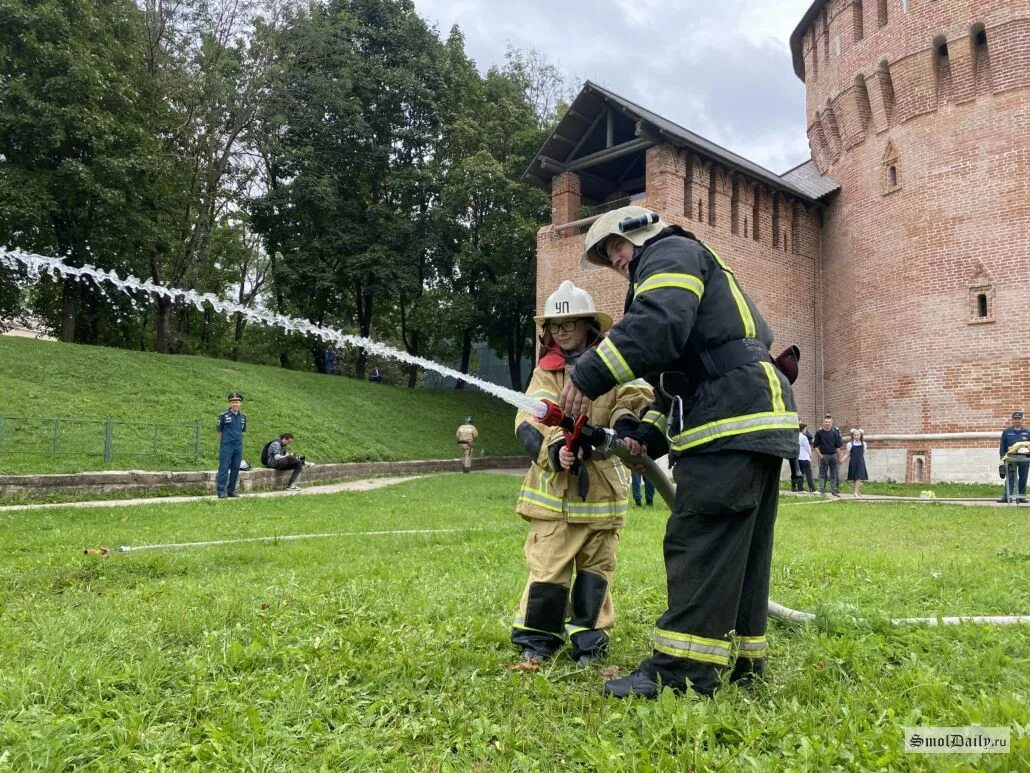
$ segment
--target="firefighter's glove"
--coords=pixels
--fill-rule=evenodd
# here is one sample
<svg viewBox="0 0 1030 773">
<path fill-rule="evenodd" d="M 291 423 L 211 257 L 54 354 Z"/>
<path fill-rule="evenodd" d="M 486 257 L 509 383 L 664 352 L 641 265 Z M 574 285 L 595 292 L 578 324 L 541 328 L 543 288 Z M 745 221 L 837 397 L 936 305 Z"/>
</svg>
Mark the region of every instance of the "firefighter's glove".
<svg viewBox="0 0 1030 773">
<path fill-rule="evenodd" d="M 631 416 L 626 415 L 619 418 L 615 423 L 613 427 L 617 436 L 621 439 L 629 437 L 634 439 L 641 440 L 636 433 L 639 431 L 640 423 L 638 420 Z"/>
<path fill-rule="evenodd" d="M 998 473 L 999 472 L 1000 479 L 1005 480 L 1007 473 L 1007 465 L 1003 463 L 999 465 Z"/>
</svg>

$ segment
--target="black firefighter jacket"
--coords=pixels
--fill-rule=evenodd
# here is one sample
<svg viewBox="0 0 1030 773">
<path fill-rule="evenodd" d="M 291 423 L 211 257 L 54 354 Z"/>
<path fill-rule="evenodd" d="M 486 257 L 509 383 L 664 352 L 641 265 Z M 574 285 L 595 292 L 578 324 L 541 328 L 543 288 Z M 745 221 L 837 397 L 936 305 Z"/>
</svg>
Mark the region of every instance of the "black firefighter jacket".
<svg viewBox="0 0 1030 773">
<path fill-rule="evenodd" d="M 724 450 L 747 450 L 793 459 L 798 456 L 796 403 L 789 381 L 776 367 L 767 351 L 773 340 L 771 329 L 738 283 L 731 270 L 714 251 L 674 225 L 662 231 L 638 249 L 630 268 L 630 284 L 624 316 L 597 348 L 583 356 L 572 375 L 573 382 L 590 399 L 641 376 L 656 388 L 656 401 L 644 416 L 640 435 L 654 457 L 668 450 L 675 456 Z M 748 339 L 758 353 L 754 360 L 723 372 L 705 371 L 700 356 L 736 339 Z M 662 372 L 682 373 L 665 377 L 665 395 L 659 387 Z"/>
</svg>

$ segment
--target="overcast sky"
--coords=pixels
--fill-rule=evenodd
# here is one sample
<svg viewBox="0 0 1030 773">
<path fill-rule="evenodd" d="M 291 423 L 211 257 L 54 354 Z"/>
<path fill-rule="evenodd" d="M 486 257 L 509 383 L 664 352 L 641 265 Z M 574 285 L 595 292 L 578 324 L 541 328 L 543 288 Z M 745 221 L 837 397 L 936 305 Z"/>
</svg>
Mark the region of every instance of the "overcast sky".
<svg viewBox="0 0 1030 773">
<path fill-rule="evenodd" d="M 578 86 L 587 78 L 779 174 L 810 158 L 805 129 L 804 87 L 793 71 L 789 48 L 789 36 L 813 0 L 497 0 L 413 0 L 421 16 L 438 27 L 443 37 L 456 22 L 465 34 L 467 51 L 482 71 L 502 62 L 508 44 L 522 50 L 536 49 Z"/>
</svg>

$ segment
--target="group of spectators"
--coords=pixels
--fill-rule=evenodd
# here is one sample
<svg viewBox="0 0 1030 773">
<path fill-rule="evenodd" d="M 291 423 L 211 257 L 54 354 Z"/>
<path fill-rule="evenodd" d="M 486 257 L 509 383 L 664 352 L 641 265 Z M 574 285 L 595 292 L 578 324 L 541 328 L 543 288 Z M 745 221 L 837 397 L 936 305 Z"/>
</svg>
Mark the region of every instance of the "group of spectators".
<svg viewBox="0 0 1030 773">
<path fill-rule="evenodd" d="M 218 417 L 217 434 L 219 442 L 219 466 L 216 478 L 216 491 L 218 498 L 236 498 L 240 496 L 236 489 L 240 470 L 251 468 L 243 460 L 243 437 L 247 427 L 247 416 L 240 409 L 244 398 L 241 392 L 230 392 L 228 396 L 229 408 Z M 287 451 L 295 436 L 288 431 L 265 444 L 261 453 L 261 464 L 266 468 L 291 471 L 291 476 L 284 489 L 290 491 L 300 491 L 297 481 L 305 468 L 305 457 Z"/>
<path fill-rule="evenodd" d="M 845 442 L 840 431 L 833 423 L 832 415 L 828 413 L 824 416 L 822 427 L 813 435 L 807 431 L 807 424 L 799 423 L 799 456 L 797 460 L 790 460 L 792 492 L 804 493 L 806 481 L 809 493 L 816 493 L 812 467 L 813 455 L 818 464 L 819 494 L 825 496 L 828 482 L 832 497 L 840 497 L 839 484 L 839 466 L 848 461 L 847 480 L 854 485 L 854 497 L 861 497 L 860 490 L 863 481 L 869 480 L 865 460 L 866 444 L 864 440 L 864 432 L 861 428 L 851 429 L 849 441 Z"/>
</svg>

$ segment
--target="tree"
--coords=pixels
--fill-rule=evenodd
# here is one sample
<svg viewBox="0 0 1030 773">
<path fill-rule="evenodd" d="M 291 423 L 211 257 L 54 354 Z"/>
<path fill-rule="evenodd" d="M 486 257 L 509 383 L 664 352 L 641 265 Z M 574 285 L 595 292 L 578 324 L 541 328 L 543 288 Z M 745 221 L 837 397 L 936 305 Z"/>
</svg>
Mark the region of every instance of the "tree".
<svg viewBox="0 0 1030 773">
<path fill-rule="evenodd" d="M 65 0 L 46 4 L 0 0 L 0 241 L 8 245 L 64 256 L 72 265 L 95 264 L 124 271 L 134 269 L 128 246 L 136 230 L 129 201 L 145 164 L 149 140 L 136 97 L 138 9 L 128 0 Z M 46 288 L 35 295 L 40 311 L 59 328 L 62 341 L 80 340 L 77 324 L 88 311 L 89 337 L 96 340 L 104 307 L 92 286 L 71 279 L 59 280 L 57 295 Z"/>
<path fill-rule="evenodd" d="M 281 122 L 282 131 L 266 149 L 265 171 L 276 171 L 265 195 L 255 202 L 255 224 L 266 238 L 266 247 L 277 254 L 274 280 L 291 304 L 312 322 L 344 324 L 369 337 L 378 306 L 390 305 L 401 289 L 421 285 L 419 260 L 411 258 L 424 249 L 425 224 L 432 181 L 430 159 L 439 128 L 437 103 L 440 81 L 439 42 L 408 0 L 335 0 L 324 5 L 313 5 L 299 14 L 284 37 L 276 59 L 280 68 L 267 109 L 270 123 Z M 366 360 L 362 351 L 355 365 L 356 375 L 363 378 Z"/>
</svg>

